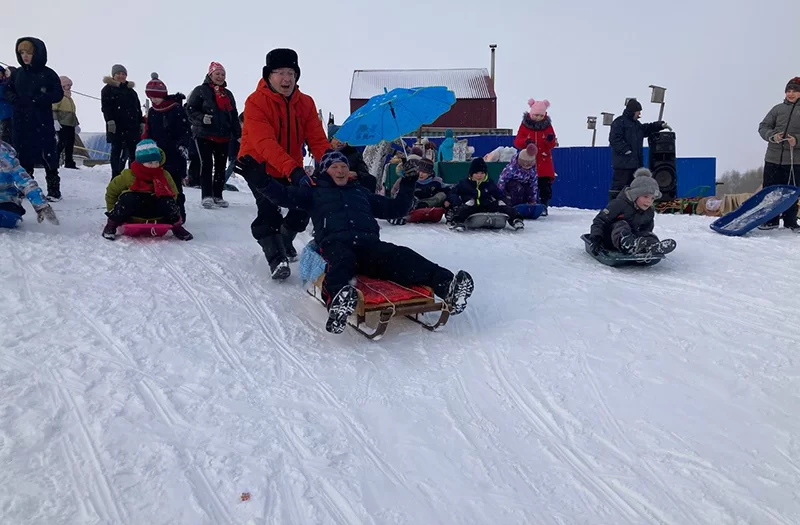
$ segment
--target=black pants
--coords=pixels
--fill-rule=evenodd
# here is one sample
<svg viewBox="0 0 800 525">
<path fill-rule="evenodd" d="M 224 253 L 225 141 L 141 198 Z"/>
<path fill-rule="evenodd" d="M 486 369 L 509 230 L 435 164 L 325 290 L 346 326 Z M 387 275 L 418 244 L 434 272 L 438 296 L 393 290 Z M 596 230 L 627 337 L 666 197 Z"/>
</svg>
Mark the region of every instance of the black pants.
<svg viewBox="0 0 800 525">
<path fill-rule="evenodd" d="M 64 167 L 75 167 L 73 156 L 75 141 L 75 126 L 63 126 L 63 124 L 58 132 L 58 141 L 57 148 L 59 159 L 63 152 L 65 156 Z"/>
<path fill-rule="evenodd" d="M 14 213 L 21 216 L 25 214 L 26 210 L 21 206 L 13 202 L 2 202 L 0 205 L 0 211 L 4 211 Z"/>
<path fill-rule="evenodd" d="M 781 165 L 765 162 L 763 173 L 763 187 L 765 188 L 769 186 L 790 184 L 793 185 L 800 183 L 800 164 L 794 164 L 795 180 L 790 180 L 790 165 Z M 785 227 L 792 227 L 797 225 L 798 211 L 798 204 L 796 202 L 780 216 L 769 221 L 765 224 L 777 226 L 782 217 Z"/>
<path fill-rule="evenodd" d="M 225 182 L 225 171 L 227 163 L 228 151 L 229 142 L 216 142 L 201 138 L 197 138 L 196 142 L 201 164 L 201 197 L 204 198 L 208 197 L 221 198 Z"/>
<path fill-rule="evenodd" d="M 119 139 L 111 143 L 110 163 L 112 172 L 112 179 L 121 173 L 121 171 L 135 159 L 135 155 L 136 141 L 132 140 L 125 140 Z"/>
<path fill-rule="evenodd" d="M 609 202 L 617 197 L 621 190 L 632 183 L 636 169 L 614 169 L 612 178 L 611 187 L 609 191 Z"/>
<path fill-rule="evenodd" d="M 47 195 L 58 198 L 61 198 L 60 185 L 60 177 L 58 171 L 58 158 L 53 156 L 48 157 L 43 155 L 41 159 L 44 167 L 46 175 L 45 178 L 47 186 Z M 36 163 L 24 163 L 20 162 L 21 167 L 33 178 Z"/>
<path fill-rule="evenodd" d="M 175 224 L 180 220 L 180 211 L 176 199 L 168 196 L 158 197 L 153 193 L 133 192 L 126 192 L 121 195 L 112 209 L 106 213 L 109 219 L 119 224 L 127 222 L 134 217 L 149 219 L 157 219 L 158 223 Z"/>
<path fill-rule="evenodd" d="M 163 166 L 173 179 L 178 190 L 177 201 L 180 211 L 180 215 L 184 224 L 186 222 L 185 197 L 183 186 L 183 180 L 186 175 L 186 162 L 179 152 L 173 152 L 172 154 L 168 153 L 166 155 L 167 160 Z"/>
<path fill-rule="evenodd" d="M 469 216 L 478 213 L 502 213 L 507 215 L 509 224 L 517 219 L 521 219 L 520 215 L 513 207 L 505 205 L 499 205 L 497 201 L 494 201 L 489 203 L 470 206 L 463 205 L 458 208 L 454 215 L 453 223 L 464 223 Z"/>
<path fill-rule="evenodd" d="M 409 248 L 392 244 L 380 240 L 363 244 L 339 242 L 324 243 L 321 247 L 321 254 L 328 264 L 327 272 L 323 284 L 323 296 L 328 305 L 334 296 L 357 275 L 392 281 L 403 286 L 423 285 L 432 287 L 437 296 L 445 299 L 454 276 L 452 272 L 435 264 Z"/>
<path fill-rule="evenodd" d="M 0 140 L 10 144 L 12 143 L 12 118 L 8 118 L 0 121 Z"/>
<path fill-rule="evenodd" d="M 552 198 L 552 187 L 553 179 L 540 177 L 538 180 L 539 200 L 541 204 L 548 206 L 550 201 Z"/>
<path fill-rule="evenodd" d="M 271 176 L 262 171 L 261 172 L 246 174 L 246 180 L 255 198 L 257 206 L 257 216 L 251 225 L 251 232 L 254 238 L 258 241 L 280 233 L 281 224 L 291 232 L 299 233 L 305 230 L 309 221 L 309 216 L 305 211 L 293 209 L 289 210 L 286 216 L 282 216 L 280 209 L 267 198 L 263 190 Z M 276 181 L 286 185 L 291 183 L 286 179 L 281 178 Z"/>
</svg>

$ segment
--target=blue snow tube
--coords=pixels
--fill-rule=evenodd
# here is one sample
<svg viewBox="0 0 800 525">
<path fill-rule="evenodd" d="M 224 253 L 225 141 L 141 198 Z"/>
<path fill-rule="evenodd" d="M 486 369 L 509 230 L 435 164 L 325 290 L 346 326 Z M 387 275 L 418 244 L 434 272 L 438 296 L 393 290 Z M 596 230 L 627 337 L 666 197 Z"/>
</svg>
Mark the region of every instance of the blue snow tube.
<svg viewBox="0 0 800 525">
<path fill-rule="evenodd" d="M 528 219 L 532 219 L 534 220 L 541 216 L 544 210 L 544 205 L 540 204 L 521 204 L 514 206 L 515 210 L 522 215 L 523 218 Z"/>
</svg>

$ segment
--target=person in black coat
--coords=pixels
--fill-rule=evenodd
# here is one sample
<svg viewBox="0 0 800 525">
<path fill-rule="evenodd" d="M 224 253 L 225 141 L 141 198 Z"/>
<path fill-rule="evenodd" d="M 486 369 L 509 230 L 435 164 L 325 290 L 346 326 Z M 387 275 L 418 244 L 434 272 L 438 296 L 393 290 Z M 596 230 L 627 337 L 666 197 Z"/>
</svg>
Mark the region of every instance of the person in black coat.
<svg viewBox="0 0 800 525">
<path fill-rule="evenodd" d="M 635 170 L 634 179 L 630 186 L 616 196 L 593 220 L 589 236 L 593 253 L 598 253 L 601 248 L 616 250 L 626 254 L 638 254 L 648 252 L 664 254 L 672 251 L 675 247 L 675 241 L 669 239 L 662 241 L 653 233 L 655 212 L 653 208 L 653 201 L 661 196 L 658 184 L 646 167 Z"/>
<path fill-rule="evenodd" d="M 507 215 L 509 224 L 517 231 L 525 227 L 521 216 L 515 209 L 504 202 L 505 195 L 488 176 L 488 167 L 485 161 L 480 157 L 472 160 L 467 178 L 460 181 L 448 196 L 447 201 L 452 208 L 457 208 L 453 214 L 451 228 L 457 231 L 463 231 L 465 228 L 464 224 L 468 217 L 477 213 L 502 213 Z"/>
<path fill-rule="evenodd" d="M 340 151 L 348 158 L 350 169 L 359 183 L 372 193 L 376 193 L 377 181 L 376 177 L 370 174 L 368 167 L 363 159 L 362 153 L 358 149 L 330 136 L 331 147 Z M 338 131 L 338 127 L 332 126 L 328 126 L 333 128 Z"/>
<path fill-rule="evenodd" d="M 609 142 L 612 149 L 612 161 L 613 175 L 611 187 L 609 194 L 609 201 L 613 200 L 619 192 L 633 181 L 634 172 L 644 165 L 643 142 L 645 138 L 662 130 L 668 126 L 664 121 L 643 124 L 639 121 L 642 109 L 641 104 L 635 99 L 629 99 L 623 114 L 615 119 L 610 127 Z"/>
<path fill-rule="evenodd" d="M 349 177 L 350 169 L 346 155 L 330 149 L 321 159 L 319 176 L 315 185 L 301 186 L 286 186 L 269 177 L 263 191 L 276 206 L 307 210 L 314 227 L 314 238 L 328 266 L 323 285 L 323 295 L 330 311 L 325 329 L 333 333 L 341 333 L 350 314 L 354 311 L 358 301 L 358 293 L 350 283 L 357 274 L 393 281 L 403 286 L 425 285 L 431 287 L 436 295 L 443 299 L 453 314 L 462 313 L 474 287 L 471 275 L 461 270 L 455 275 L 408 248 L 381 241 L 376 218 L 388 219 L 405 216 L 410 209 L 417 175 L 413 167 L 406 166 L 405 178 L 397 198 L 393 199 L 371 193 Z M 248 156 L 238 162 L 257 162 Z"/>
<path fill-rule="evenodd" d="M 140 100 L 134 89 L 135 83 L 127 81 L 127 70 L 123 65 L 117 64 L 112 67 L 112 75 L 104 77 L 103 82 L 106 84 L 101 91 L 101 107 L 106 124 L 106 141 L 111 144 L 110 162 L 112 171 L 112 179 L 120 173 L 135 157 L 135 148 L 144 131 L 144 123 Z"/>
<path fill-rule="evenodd" d="M 57 143 L 52 111 L 52 105 L 61 101 L 63 94 L 60 78 L 53 70 L 47 67 L 47 50 L 43 41 L 31 37 L 17 39 L 16 54 L 20 67 L 14 70 L 5 93 L 6 99 L 13 105 L 12 128 L 12 143 L 17 151 L 20 164 L 32 177 L 36 163 L 42 162 L 46 170 L 47 200 L 56 201 L 61 199 Z"/>
<path fill-rule="evenodd" d="M 187 162 L 192 141 L 191 132 L 188 115 L 183 105 L 186 96 L 180 93 L 169 96 L 167 86 L 158 77 L 158 73 L 151 73 L 151 80 L 146 86 L 145 92 L 152 104 L 147 115 L 144 137 L 154 140 L 160 149 L 164 151 L 166 159 L 163 167 L 172 177 L 178 190 L 177 202 L 179 206 L 182 222 L 186 223 L 185 196 L 183 189 L 183 181 L 187 173 Z"/>
<path fill-rule="evenodd" d="M 189 97 L 186 107 L 190 117 L 191 127 L 201 161 L 201 192 L 202 204 L 204 208 L 228 207 L 228 203 L 222 197 L 225 181 L 225 175 L 230 141 L 241 138 L 241 126 L 235 100 L 225 81 L 226 75 L 224 67 L 216 62 L 211 62 L 204 82 L 193 90 Z"/>
</svg>

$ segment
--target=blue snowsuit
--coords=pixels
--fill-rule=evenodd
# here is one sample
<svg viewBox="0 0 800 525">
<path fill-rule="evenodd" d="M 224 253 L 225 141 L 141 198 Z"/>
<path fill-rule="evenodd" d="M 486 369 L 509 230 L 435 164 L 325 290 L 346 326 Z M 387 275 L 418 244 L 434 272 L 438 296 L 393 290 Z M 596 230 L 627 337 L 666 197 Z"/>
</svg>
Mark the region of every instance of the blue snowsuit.
<svg viewBox="0 0 800 525">
<path fill-rule="evenodd" d="M 25 210 L 21 205 L 21 196 L 27 197 L 35 209 L 43 208 L 48 204 L 41 190 L 35 180 L 30 177 L 26 171 L 18 162 L 16 152 L 10 144 L 0 141 L 0 209 L 21 215 L 25 214 Z"/>
</svg>

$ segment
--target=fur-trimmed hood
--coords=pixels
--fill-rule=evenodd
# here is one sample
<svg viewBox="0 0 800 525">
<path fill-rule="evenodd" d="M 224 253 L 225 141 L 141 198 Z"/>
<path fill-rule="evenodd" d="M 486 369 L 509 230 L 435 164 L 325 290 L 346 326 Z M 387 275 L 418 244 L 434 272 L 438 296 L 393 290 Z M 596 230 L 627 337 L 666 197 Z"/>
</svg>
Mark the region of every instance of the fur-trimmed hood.
<svg viewBox="0 0 800 525">
<path fill-rule="evenodd" d="M 527 112 L 523 113 L 522 124 L 526 127 L 533 130 L 541 131 L 548 128 L 552 123 L 549 115 L 546 115 L 544 119 L 540 121 L 534 121 Z"/>
<path fill-rule="evenodd" d="M 113 87 L 119 88 L 121 86 L 120 82 L 115 80 L 112 76 L 103 76 L 103 83 Z M 127 81 L 127 87 L 131 89 L 135 89 L 135 83 L 132 81 Z"/>
</svg>

